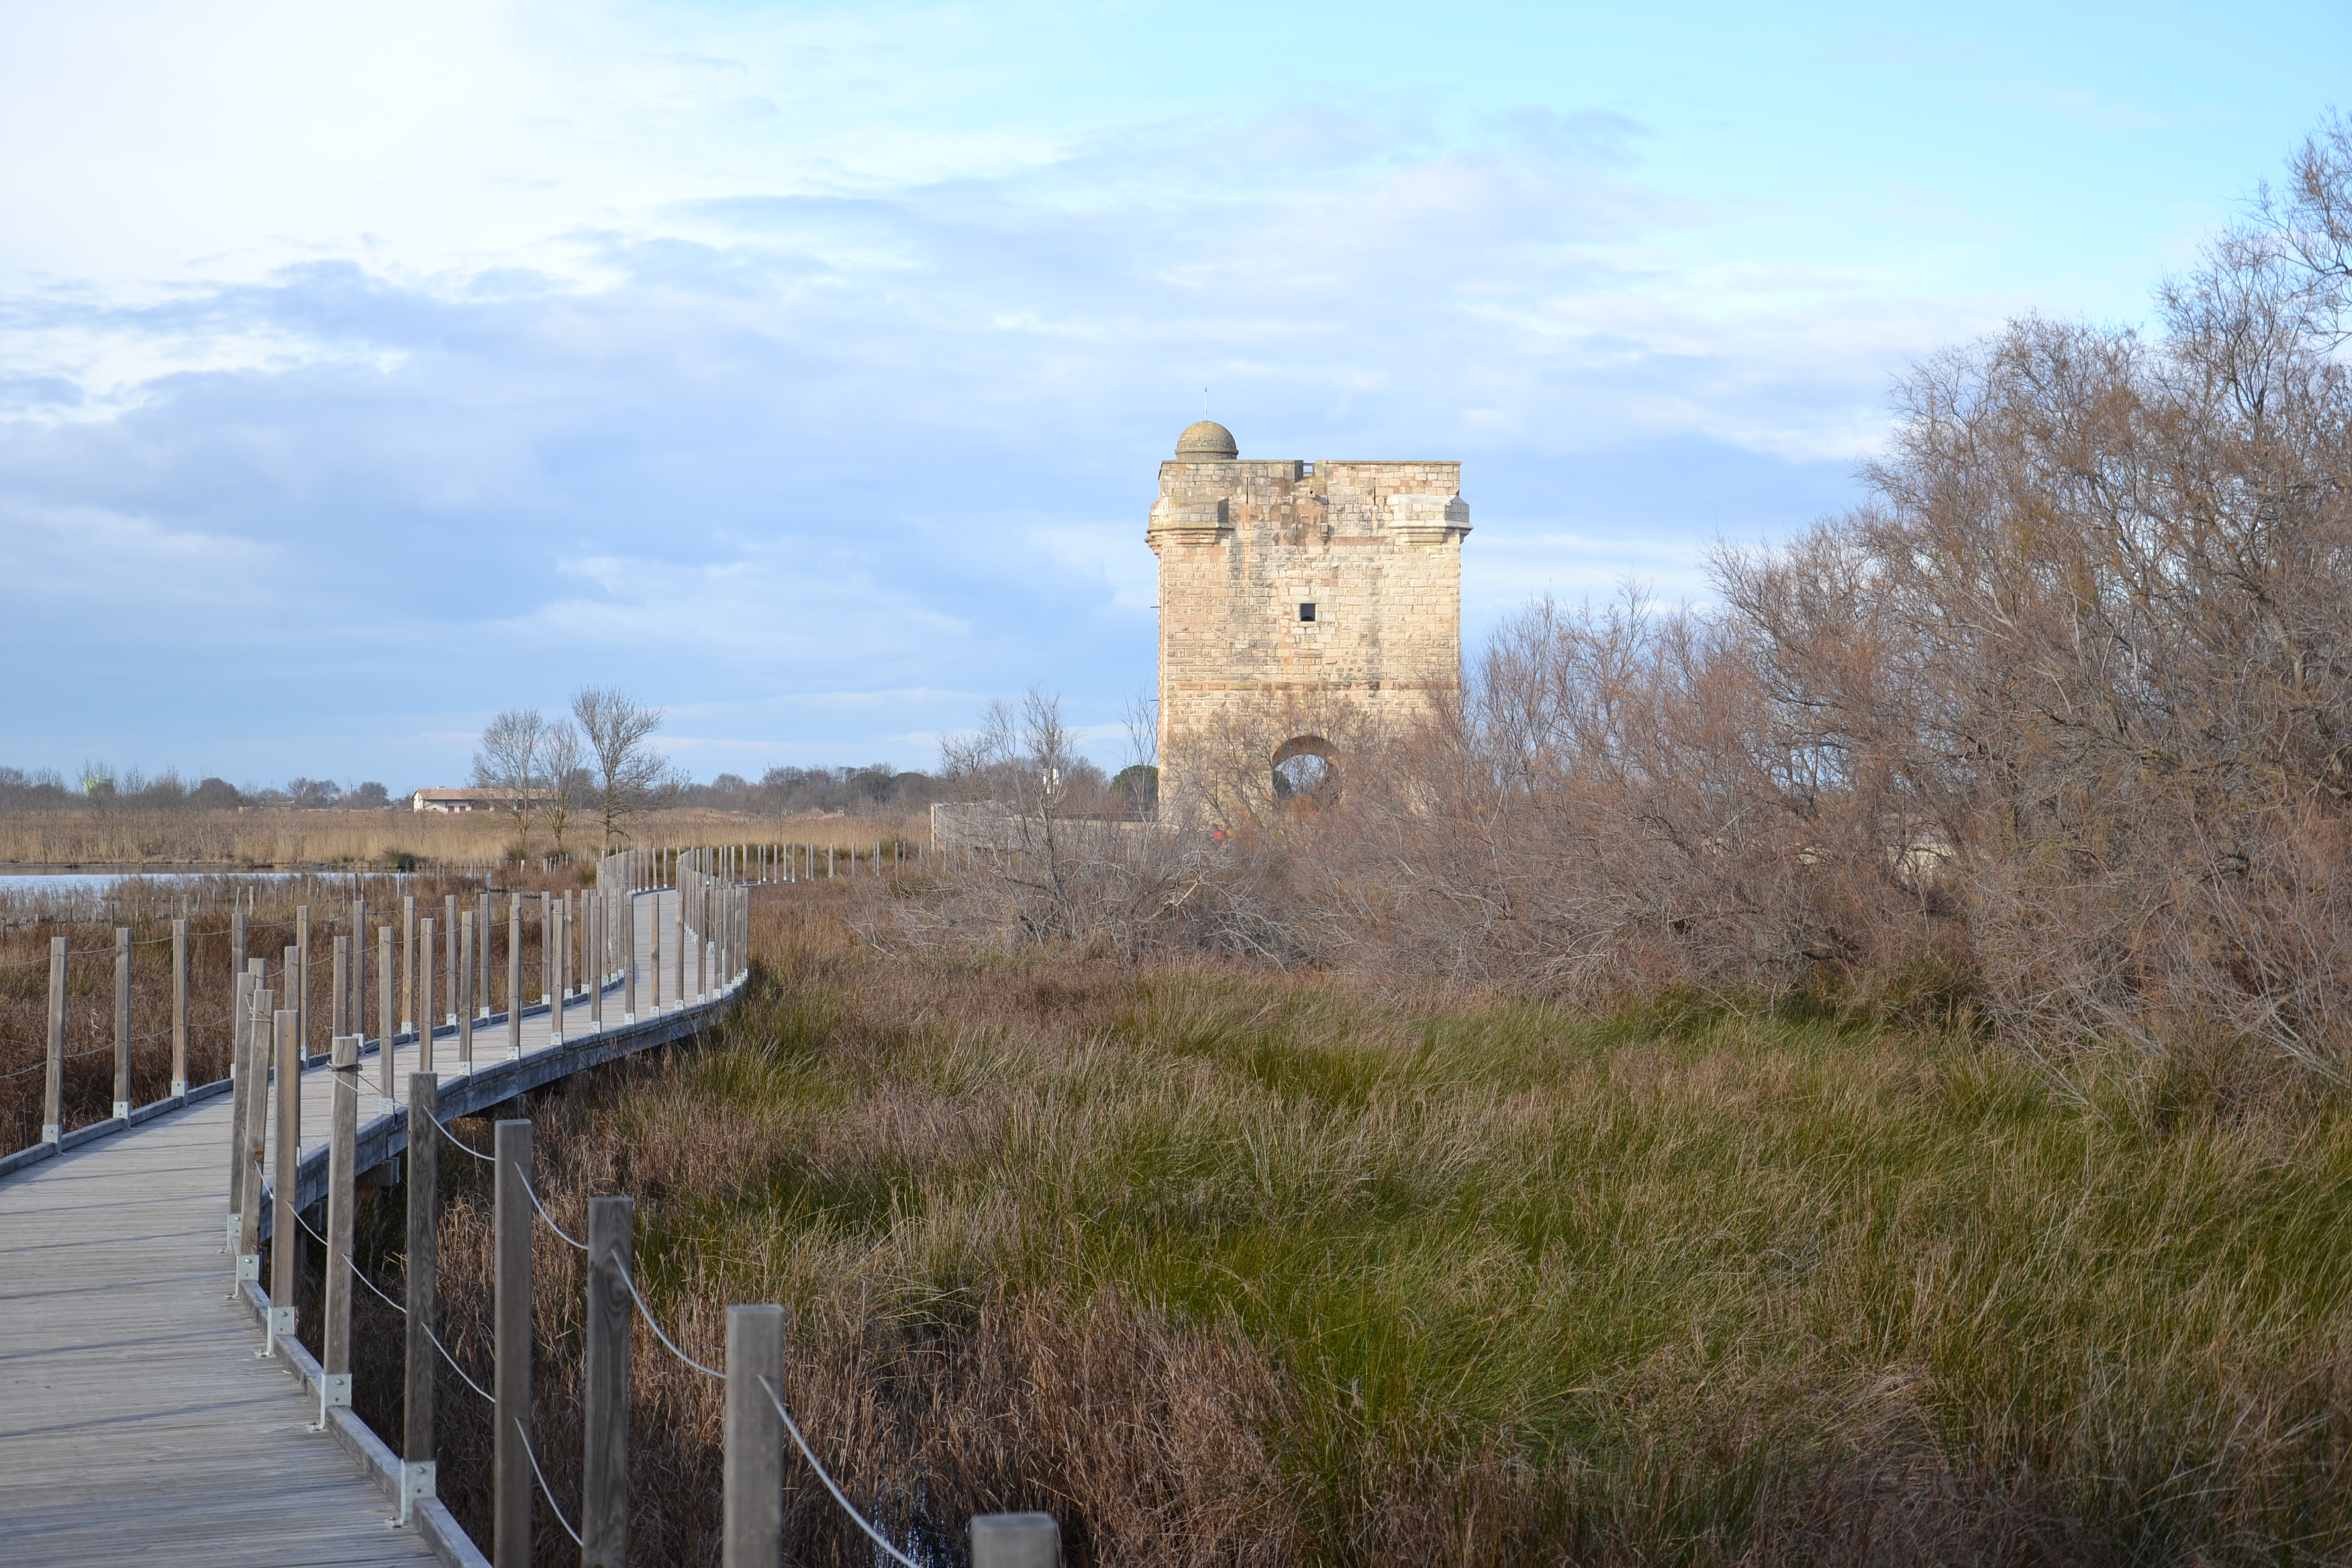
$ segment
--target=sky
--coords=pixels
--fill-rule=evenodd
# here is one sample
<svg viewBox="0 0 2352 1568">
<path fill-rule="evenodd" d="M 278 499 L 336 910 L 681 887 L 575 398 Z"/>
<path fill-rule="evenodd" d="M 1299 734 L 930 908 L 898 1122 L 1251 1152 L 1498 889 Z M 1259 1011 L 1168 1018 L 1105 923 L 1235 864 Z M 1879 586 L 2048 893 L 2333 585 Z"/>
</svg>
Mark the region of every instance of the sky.
<svg viewBox="0 0 2352 1568">
<path fill-rule="evenodd" d="M 502 708 L 560 710 L 583 684 L 615 685 L 667 711 L 662 740 L 693 777 L 785 764 L 926 767 L 992 696 L 1053 690 L 1106 765 L 1125 763 L 1122 708 L 1153 685 L 1155 571 L 1142 531 L 1159 463 L 1205 405 L 1251 458 L 1459 459 L 1474 528 L 1462 555 L 1467 647 L 1533 595 L 1606 595 L 1625 583 L 1704 603 L 1710 545 L 1771 542 L 1863 499 L 1855 470 L 1886 438 L 1888 388 L 1909 363 L 2030 311 L 2131 324 L 2328 110 L 2352 61 L 2352 12 L 2339 4 L 2124 5 L 1462 5 L 1148 4 L 810 5 L 22 3 L 0 0 L 0 766 L 163 770 L 266 784 L 297 774 L 409 787 L 463 782 L 480 728 Z"/>
</svg>

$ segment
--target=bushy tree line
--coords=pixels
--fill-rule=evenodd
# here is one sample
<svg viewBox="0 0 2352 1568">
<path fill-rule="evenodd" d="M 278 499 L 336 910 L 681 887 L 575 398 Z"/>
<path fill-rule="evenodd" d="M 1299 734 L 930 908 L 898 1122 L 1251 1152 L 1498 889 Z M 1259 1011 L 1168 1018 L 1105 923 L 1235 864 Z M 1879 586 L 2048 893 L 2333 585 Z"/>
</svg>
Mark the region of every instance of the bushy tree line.
<svg viewBox="0 0 2352 1568">
<path fill-rule="evenodd" d="M 295 776 L 281 787 L 249 784 L 242 788 L 213 775 L 191 784 L 171 768 L 152 775 L 136 769 L 120 771 L 105 763 L 85 763 L 70 780 L 58 770 L 0 766 L 0 814 L 72 809 L 217 810 L 256 806 L 310 808 L 380 809 L 393 803 L 383 784 L 373 780 L 347 785 L 329 780 Z"/>
<path fill-rule="evenodd" d="M 711 809 L 730 810 L 764 815 L 791 815 L 814 812 L 853 815 L 881 810 L 919 810 L 940 797 L 938 781 L 920 771 L 901 771 L 884 762 L 856 767 L 770 767 L 756 783 L 731 773 L 721 773 L 709 784 L 687 786 L 679 795 L 680 804 Z"/>
</svg>

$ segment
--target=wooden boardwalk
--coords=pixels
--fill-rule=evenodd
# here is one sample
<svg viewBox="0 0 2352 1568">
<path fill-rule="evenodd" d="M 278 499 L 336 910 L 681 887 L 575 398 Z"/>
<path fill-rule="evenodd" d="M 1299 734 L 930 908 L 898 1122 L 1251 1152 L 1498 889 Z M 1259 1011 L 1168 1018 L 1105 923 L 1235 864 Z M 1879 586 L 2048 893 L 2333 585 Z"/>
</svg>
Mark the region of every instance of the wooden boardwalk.
<svg viewBox="0 0 2352 1568">
<path fill-rule="evenodd" d="M 224 1246 L 232 1100 L 223 1094 L 0 1179 L 0 1563 L 254 1565 L 421 1563 L 437 1560 L 418 1531 L 392 1527 L 393 1506 L 341 1443 L 318 1427 L 318 1403 L 280 1360 L 258 1357 L 263 1337 L 249 1307 L 232 1288 L 233 1258 Z M 618 988 L 607 990 L 605 1031 L 591 1036 L 587 996 L 572 997 L 562 1013 L 566 1047 L 552 1047 L 550 1013 L 525 1016 L 522 1061 L 508 1062 L 505 1026 L 475 1026 L 476 1073 L 456 1070 L 455 1030 L 443 1029 L 434 1045 L 445 1114 L 462 1114 L 589 1065 L 688 1032 L 726 1004 L 719 998 L 624 1028 Z M 365 1058 L 362 1148 L 382 1154 L 405 1146 L 405 1115 L 378 1115 L 379 1057 Z M 323 1069 L 304 1073 L 299 1149 L 323 1152 L 332 1076 Z M 640 1008 L 648 995 L 651 928 L 675 910 L 675 893 L 637 897 Z M 418 1051 L 413 1043 L 394 1053 L 395 1093 L 403 1101 Z"/>
</svg>

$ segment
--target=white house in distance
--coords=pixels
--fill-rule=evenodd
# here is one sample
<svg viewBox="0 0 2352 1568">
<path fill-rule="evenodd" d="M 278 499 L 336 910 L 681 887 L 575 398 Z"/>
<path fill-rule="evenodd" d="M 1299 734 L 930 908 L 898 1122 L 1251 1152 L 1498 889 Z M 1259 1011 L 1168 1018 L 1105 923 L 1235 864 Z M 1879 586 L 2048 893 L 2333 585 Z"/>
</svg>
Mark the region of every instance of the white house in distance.
<svg viewBox="0 0 2352 1568">
<path fill-rule="evenodd" d="M 415 790 L 412 799 L 412 809 L 416 812 L 456 814 L 504 809 L 515 799 L 515 792 L 491 789 L 469 788 L 426 788 Z M 548 798 L 552 792 L 542 789 L 523 791 L 523 798 L 535 802 Z"/>
</svg>

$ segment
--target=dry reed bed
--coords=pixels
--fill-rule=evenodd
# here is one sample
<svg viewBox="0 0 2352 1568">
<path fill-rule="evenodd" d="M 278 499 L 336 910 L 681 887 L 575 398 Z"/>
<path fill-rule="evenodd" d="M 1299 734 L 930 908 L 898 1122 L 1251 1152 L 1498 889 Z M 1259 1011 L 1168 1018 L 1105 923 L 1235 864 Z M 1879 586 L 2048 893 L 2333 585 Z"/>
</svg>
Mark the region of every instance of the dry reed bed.
<svg viewBox="0 0 2352 1568">
<path fill-rule="evenodd" d="M 520 842 L 504 815 L 287 809 L 152 811 L 127 807 L 0 815 L 0 866 L 220 866 L 244 868 L 385 865 L 403 856 L 420 865 L 482 868 L 551 854 L 551 836 L 539 825 Z M 929 830 L 921 816 L 761 816 L 706 811 L 653 813 L 631 825 L 637 840 L 650 847 L 759 843 L 866 844 L 887 838 L 921 839 Z M 583 813 L 567 828 L 565 850 L 574 856 L 593 853 L 597 830 L 593 819 Z"/>
<path fill-rule="evenodd" d="M 637 1196 L 641 1278 L 688 1349 L 715 1362 L 726 1301 L 782 1300 L 793 1312 L 787 1395 L 837 1477 L 896 1535 L 958 1562 L 957 1523 L 973 1510 L 1036 1506 L 1062 1517 L 1076 1563 L 2209 1563 L 2342 1559 L 2352 1543 L 2352 1418 L 2343 1371 L 2352 1321 L 2352 1127 L 2336 1098 L 2242 1100 L 2228 1083 L 2089 1057 L 2065 1082 L 1958 1038 L 1672 1010 L 1606 1021 L 1506 1002 L 1404 1009 L 1331 982 L 1207 965 L 938 962 L 861 947 L 877 889 L 777 889 L 756 903 L 757 977 L 735 1019 L 699 1047 L 554 1091 L 535 1104 L 544 1191 L 567 1225 L 594 1192 Z M 632 1441 L 639 1563 L 710 1561 L 718 1516 L 718 1390 L 637 1335 Z M 578 1265 L 568 1247 L 540 1237 L 540 1448 L 567 1510 L 578 1497 Z M 459 1157 L 443 1247 L 450 1342 L 477 1371 L 488 1368 L 488 1206 L 471 1162 Z M 488 1425 L 474 1395 L 444 1378 L 443 1489 L 482 1538 Z M 873 1558 L 793 1461 L 790 1560 L 862 1566 Z M 381 1430 L 398 1430 L 390 1363 L 361 1396 Z M 571 1550 L 543 1521 L 542 1562 Z"/>
</svg>

